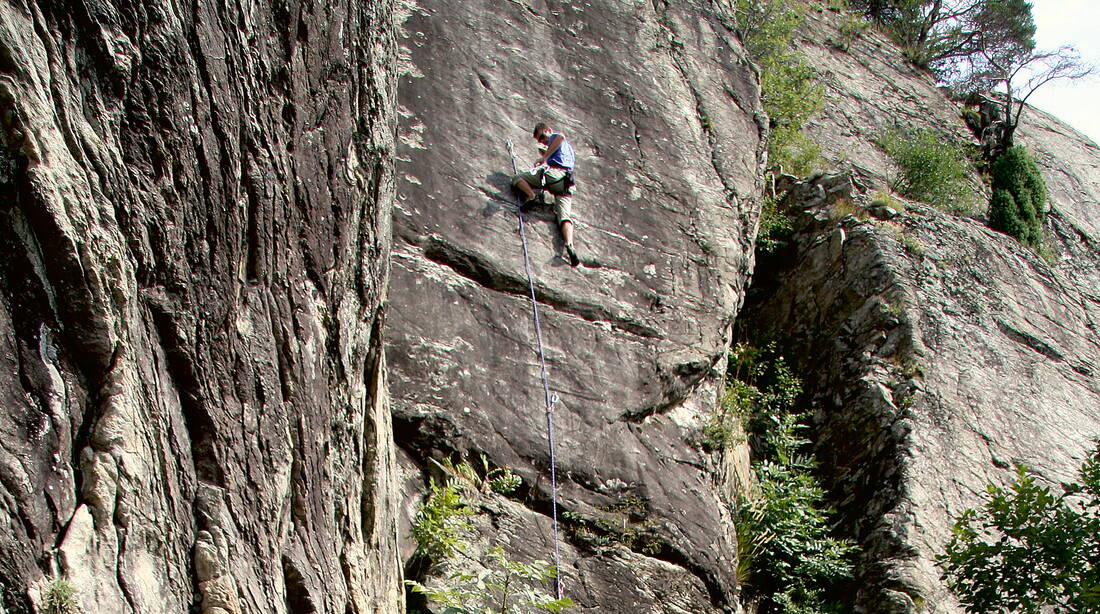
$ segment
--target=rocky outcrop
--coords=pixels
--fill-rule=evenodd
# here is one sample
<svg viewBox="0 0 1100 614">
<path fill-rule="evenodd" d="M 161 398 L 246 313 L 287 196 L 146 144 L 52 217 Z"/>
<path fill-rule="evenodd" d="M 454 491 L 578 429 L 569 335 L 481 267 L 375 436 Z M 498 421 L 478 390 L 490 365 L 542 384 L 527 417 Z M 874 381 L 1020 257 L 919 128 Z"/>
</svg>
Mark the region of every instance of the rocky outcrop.
<svg viewBox="0 0 1100 614">
<path fill-rule="evenodd" d="M 394 128 L 392 9 L 387 2 L 185 3 L 118 1 L 90 3 L 12 2 L 0 7 L 0 239 L 4 255 L 0 309 L 0 559 L 1 611 L 28 613 L 54 577 L 71 582 L 83 612 L 234 614 L 244 612 L 396 612 L 402 604 L 396 537 L 395 465 L 381 346 L 381 308 L 387 283 Z"/>
<path fill-rule="evenodd" d="M 1026 464 L 1052 485 L 1071 480 L 1086 448 L 1100 433 L 1098 368 L 1100 364 L 1097 226 L 1100 151 L 1083 137 L 1042 113 L 1030 109 L 1016 139 L 1036 152 L 1050 191 L 1052 210 L 1046 227 L 1053 257 L 1048 260 L 1009 237 L 988 229 L 981 218 L 954 216 L 913 203 L 871 207 L 873 191 L 886 191 L 893 172 L 887 159 L 865 142 L 887 121 L 964 135 L 961 120 L 925 77 L 890 67 L 905 65 L 898 53 L 872 33 L 849 41 L 846 50 L 837 47 L 838 17 L 827 12 L 815 15 L 804 45 L 835 101 L 813 128 L 832 164 L 849 172 L 791 182 L 785 208 L 796 216 L 796 232 L 790 249 L 760 261 L 740 326 L 761 338 L 781 338 L 789 357 L 800 367 L 817 414 L 817 449 L 843 517 L 842 525 L 865 549 L 856 579 L 858 608 L 868 612 L 961 612 L 943 586 L 934 560 L 949 535 L 954 516 L 980 503 L 986 484 L 1009 482 L 1014 464 Z"/>
<path fill-rule="evenodd" d="M 567 542 L 562 554 L 567 593 L 587 612 L 711 612 L 737 609 L 736 546 L 727 507 L 728 486 L 714 476 L 714 462 L 697 447 L 699 418 L 711 411 L 722 377 L 730 327 L 752 264 L 762 148 L 757 81 L 717 2 L 421 2 L 404 23 L 408 73 L 401 85 L 402 115 L 391 307 L 387 322 L 396 429 L 414 473 L 431 458 L 487 456 L 491 465 L 514 468 L 525 480 L 519 504 L 495 502 L 494 529 L 484 539 L 505 541 L 512 553 L 549 558 L 549 491 L 543 401 L 514 202 L 508 186 L 513 166 L 505 143 L 515 141 L 519 167 L 528 167 L 536 155 L 530 129 L 540 119 L 561 128 L 577 149 L 579 183 L 574 205 L 582 264 L 574 269 L 561 259 L 559 238 L 549 210 L 530 214 L 527 231 L 556 406 L 557 457 Z"/>
</svg>

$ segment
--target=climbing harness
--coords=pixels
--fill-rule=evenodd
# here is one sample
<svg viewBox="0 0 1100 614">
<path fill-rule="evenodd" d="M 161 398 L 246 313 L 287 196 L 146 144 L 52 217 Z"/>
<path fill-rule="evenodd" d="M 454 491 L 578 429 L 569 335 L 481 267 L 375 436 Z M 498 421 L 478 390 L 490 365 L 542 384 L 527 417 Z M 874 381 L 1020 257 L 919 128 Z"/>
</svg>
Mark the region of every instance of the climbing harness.
<svg viewBox="0 0 1100 614">
<path fill-rule="evenodd" d="M 563 183 L 563 195 L 572 195 L 573 187 L 576 185 L 575 174 L 573 170 L 560 167 L 550 167 L 553 168 L 559 168 L 565 171 L 563 175 L 559 178 L 551 181 L 547 181 L 544 174 L 542 181 L 542 188 L 547 189 L 551 186 L 559 183 Z"/>
<path fill-rule="evenodd" d="M 516 201 L 516 213 L 519 220 L 519 230 L 530 295 L 533 320 L 545 402 L 546 430 L 549 452 L 552 504 L 553 546 L 556 589 L 557 600 L 563 599 L 563 586 L 561 578 L 558 511 L 558 492 L 556 476 L 556 456 L 553 417 L 555 407 L 559 400 L 559 395 L 550 393 L 548 371 L 543 343 L 539 311 L 525 230 L 525 218 L 517 196 Z M 513 175 L 518 173 L 513 143 L 510 139 L 507 144 L 513 167 Z"/>
</svg>

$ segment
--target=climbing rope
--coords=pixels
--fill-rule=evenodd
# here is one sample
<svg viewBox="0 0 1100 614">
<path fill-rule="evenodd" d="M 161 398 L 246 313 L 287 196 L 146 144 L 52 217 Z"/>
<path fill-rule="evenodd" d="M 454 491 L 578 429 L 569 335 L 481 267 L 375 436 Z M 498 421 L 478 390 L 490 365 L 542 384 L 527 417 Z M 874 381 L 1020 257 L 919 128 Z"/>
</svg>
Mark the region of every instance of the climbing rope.
<svg viewBox="0 0 1100 614">
<path fill-rule="evenodd" d="M 563 587 L 560 569 L 560 547 L 558 513 L 558 492 L 556 476 L 556 456 L 553 417 L 554 409 L 559 399 L 557 394 L 551 395 L 538 306 L 525 229 L 525 218 L 517 196 L 516 201 L 516 213 L 519 220 L 519 229 L 525 266 L 528 282 L 533 320 L 545 402 L 546 430 L 549 452 L 552 502 L 553 548 L 557 600 L 563 599 Z M 510 139 L 507 144 L 513 167 L 513 175 L 518 173 L 513 143 Z"/>
</svg>

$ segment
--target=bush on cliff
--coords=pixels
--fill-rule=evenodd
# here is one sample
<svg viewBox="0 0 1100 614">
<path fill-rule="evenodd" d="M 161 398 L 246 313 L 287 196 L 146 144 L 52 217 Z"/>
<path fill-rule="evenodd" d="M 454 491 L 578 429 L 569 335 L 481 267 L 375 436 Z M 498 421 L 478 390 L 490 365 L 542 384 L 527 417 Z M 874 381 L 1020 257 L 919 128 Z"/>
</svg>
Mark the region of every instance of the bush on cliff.
<svg viewBox="0 0 1100 614">
<path fill-rule="evenodd" d="M 968 613 L 1009 612 L 1036 613 L 1049 610 L 1070 613 L 1100 613 L 1100 441 L 1080 468 L 1081 484 L 1067 485 L 1061 494 L 1054 494 L 1049 487 L 1039 485 L 1034 475 L 1022 466 L 1017 466 L 1017 481 L 1008 489 L 989 486 L 990 499 L 980 508 L 967 510 L 960 515 L 954 527 L 954 533 L 940 561 L 948 584 L 958 595 Z"/>
<path fill-rule="evenodd" d="M 493 546 L 477 562 L 481 570 L 477 573 L 470 573 L 462 569 L 454 569 L 446 578 L 424 583 L 416 579 L 406 580 L 409 611 L 414 614 L 427 612 L 425 600 L 444 606 L 448 614 L 532 614 L 538 612 L 561 612 L 574 604 L 569 598 L 558 599 L 548 594 L 545 587 L 557 577 L 556 567 L 543 560 L 526 563 L 509 559 L 500 546 Z M 468 481 L 472 485 L 483 480 L 470 480 L 477 472 L 468 464 L 442 463 L 441 467 L 455 476 L 456 480 L 447 480 L 441 487 L 432 480 L 427 498 L 421 503 L 412 528 L 412 533 L 417 542 L 412 575 L 420 579 L 430 570 L 435 570 L 454 561 L 459 554 L 472 561 L 467 538 L 474 527 L 465 519 L 475 513 L 464 498 L 460 480 Z M 488 491 L 492 478 L 483 479 Z"/>
<path fill-rule="evenodd" d="M 856 549 L 852 542 L 829 536 L 832 511 L 826 504 L 824 491 L 814 474 L 816 462 L 806 449 L 810 442 L 802 434 L 809 414 L 796 410 L 796 401 L 801 392 L 801 383 L 772 345 L 762 350 L 739 344 L 731 355 L 728 387 L 734 392 L 736 411 L 748 421 L 751 435 L 755 489 L 745 495 L 737 509 L 740 565 L 739 572 L 751 599 L 755 599 L 760 613 L 811 614 L 837 611 L 840 607 L 828 597 L 852 571 L 851 559 Z"/>
<path fill-rule="evenodd" d="M 889 130 L 878 140 L 879 144 L 900 170 L 893 181 L 893 189 L 903 196 L 927 203 L 939 209 L 959 213 L 969 212 L 974 206 L 976 199 L 970 180 L 973 168 L 965 151 L 949 139 L 929 130 L 906 132 L 899 130 Z"/>
<path fill-rule="evenodd" d="M 989 210 L 989 222 L 991 227 L 1014 237 L 1025 245 L 1038 248 L 1042 242 L 1046 200 L 1046 187 L 1036 164 L 1025 148 L 1021 146 L 1014 146 L 996 159 L 992 166 L 992 197 Z"/>
<path fill-rule="evenodd" d="M 819 148 L 803 132 L 803 125 L 824 107 L 824 89 L 816 82 L 812 68 L 793 51 L 791 43 L 796 29 L 802 22 L 807 6 L 796 0 L 736 0 L 735 5 L 740 34 L 750 56 L 760 69 L 762 104 L 770 119 L 771 133 L 769 144 L 770 166 L 783 168 L 785 172 L 797 175 L 809 175 L 819 160 Z"/>
</svg>

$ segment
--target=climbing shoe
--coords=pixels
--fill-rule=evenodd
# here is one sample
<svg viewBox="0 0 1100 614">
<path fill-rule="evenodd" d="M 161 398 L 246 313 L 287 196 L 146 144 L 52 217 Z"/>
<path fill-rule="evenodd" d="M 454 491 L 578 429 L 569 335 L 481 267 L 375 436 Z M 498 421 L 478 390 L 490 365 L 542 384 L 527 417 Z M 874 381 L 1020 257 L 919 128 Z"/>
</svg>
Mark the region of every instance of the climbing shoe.
<svg viewBox="0 0 1100 614">
<path fill-rule="evenodd" d="M 565 251 L 571 266 L 575 267 L 579 265 L 580 260 L 573 245 L 568 243 L 565 247 Z"/>
<path fill-rule="evenodd" d="M 520 207 L 522 211 L 529 211 L 534 208 L 542 204 L 539 198 L 537 197 L 530 199 L 523 202 Z"/>
</svg>

